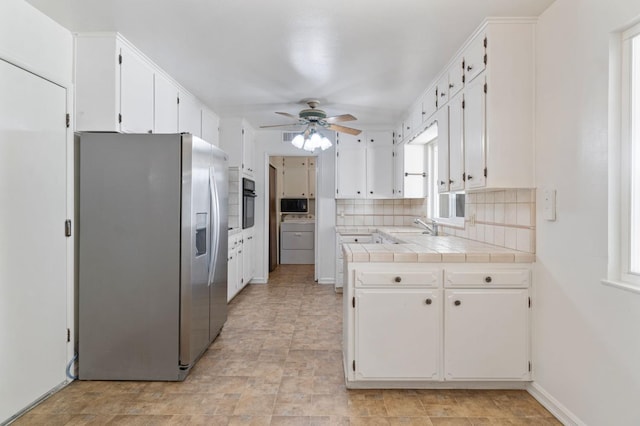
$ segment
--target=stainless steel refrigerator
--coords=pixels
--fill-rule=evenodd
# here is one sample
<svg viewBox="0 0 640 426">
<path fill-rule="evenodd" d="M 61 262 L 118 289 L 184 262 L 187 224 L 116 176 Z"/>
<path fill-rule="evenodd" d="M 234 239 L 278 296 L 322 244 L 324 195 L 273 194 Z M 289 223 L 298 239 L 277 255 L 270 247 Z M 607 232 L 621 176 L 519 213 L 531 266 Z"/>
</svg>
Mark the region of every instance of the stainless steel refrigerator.
<svg viewBox="0 0 640 426">
<path fill-rule="evenodd" d="M 78 253 L 78 371 L 80 380 L 183 380 L 199 357 L 220 332 L 227 315 L 227 243 L 228 167 L 226 154 L 211 144 L 189 134 L 137 134 L 81 133 L 78 144 Z"/>
</svg>

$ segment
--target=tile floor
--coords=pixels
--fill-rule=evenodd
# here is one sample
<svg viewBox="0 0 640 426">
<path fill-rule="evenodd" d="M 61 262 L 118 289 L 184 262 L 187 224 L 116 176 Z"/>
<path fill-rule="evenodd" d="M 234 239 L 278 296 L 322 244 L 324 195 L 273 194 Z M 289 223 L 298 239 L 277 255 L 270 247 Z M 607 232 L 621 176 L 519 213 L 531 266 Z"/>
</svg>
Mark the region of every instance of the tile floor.
<svg viewBox="0 0 640 426">
<path fill-rule="evenodd" d="M 17 420 L 14 425 L 70 425 L 93 424 L 171 425 L 520 425 L 556 425 L 561 424 L 525 391 L 411 390 L 347 390 L 344 385 L 341 357 L 341 295 L 334 293 L 332 286 L 314 284 L 312 265 L 283 265 L 271 274 L 269 285 L 249 285 L 230 303 L 228 320 L 221 334 L 202 357 L 184 382 L 74 382 Z"/>
</svg>

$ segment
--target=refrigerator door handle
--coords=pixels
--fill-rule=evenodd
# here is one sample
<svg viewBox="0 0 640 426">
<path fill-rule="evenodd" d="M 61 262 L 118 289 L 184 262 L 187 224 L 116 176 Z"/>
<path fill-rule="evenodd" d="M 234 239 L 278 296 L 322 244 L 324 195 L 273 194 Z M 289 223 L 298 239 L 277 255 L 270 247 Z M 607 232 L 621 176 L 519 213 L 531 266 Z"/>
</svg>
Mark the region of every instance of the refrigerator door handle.
<svg viewBox="0 0 640 426">
<path fill-rule="evenodd" d="M 218 191 L 215 178 L 215 167 L 209 167 L 209 183 L 211 208 L 210 239 L 211 244 L 208 281 L 208 285 L 210 286 L 215 278 L 216 263 L 219 249 L 220 225 L 219 202 Z"/>
</svg>

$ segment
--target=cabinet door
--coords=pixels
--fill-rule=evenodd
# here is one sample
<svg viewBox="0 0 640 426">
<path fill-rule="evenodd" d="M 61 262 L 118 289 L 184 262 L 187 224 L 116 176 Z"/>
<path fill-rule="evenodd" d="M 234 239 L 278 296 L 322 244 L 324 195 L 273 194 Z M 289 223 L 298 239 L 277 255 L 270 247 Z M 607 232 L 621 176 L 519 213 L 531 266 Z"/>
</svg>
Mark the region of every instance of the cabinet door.
<svg viewBox="0 0 640 426">
<path fill-rule="evenodd" d="M 450 162 L 449 151 L 449 106 L 447 105 L 439 110 L 436 116 L 438 129 L 438 137 L 437 141 L 438 151 L 438 174 L 437 179 L 439 192 L 445 192 L 449 191 L 449 166 Z"/>
<path fill-rule="evenodd" d="M 436 86 L 432 86 L 427 92 L 422 101 L 422 120 L 426 121 L 436 112 L 438 103 L 437 100 L 437 90 Z"/>
<path fill-rule="evenodd" d="M 308 165 L 308 188 L 309 198 L 316 198 L 316 162 L 315 157 L 309 157 L 307 161 Z"/>
<path fill-rule="evenodd" d="M 253 129 L 246 124 L 243 128 L 243 156 L 244 172 L 251 176 L 255 175 L 254 174 L 254 156 L 255 152 L 254 145 L 254 141 L 255 137 Z"/>
<path fill-rule="evenodd" d="M 404 156 L 405 144 L 396 144 L 394 154 L 394 196 L 397 198 L 404 198 Z"/>
<path fill-rule="evenodd" d="M 484 75 L 477 78 L 466 87 L 464 93 L 465 104 L 464 113 L 464 133 L 466 189 L 482 188 L 486 185 L 485 170 L 485 100 L 484 86 L 485 80 Z"/>
<path fill-rule="evenodd" d="M 486 67 L 485 57 L 486 49 L 485 45 L 486 41 L 485 34 L 483 33 L 476 36 L 476 37 L 464 52 L 464 61 L 465 67 L 464 71 L 465 75 L 465 85 L 470 84 Z"/>
<path fill-rule="evenodd" d="M 153 118 L 154 110 L 154 71 L 146 62 L 132 51 L 124 46 L 122 46 L 120 52 L 122 56 L 122 61 L 120 69 L 120 110 L 121 118 L 120 131 L 126 133 L 152 133 L 154 126 L 154 122 Z"/>
<path fill-rule="evenodd" d="M 178 133 L 178 89 L 174 84 L 161 74 L 156 73 L 154 77 L 154 94 L 155 98 L 154 105 L 154 133 Z"/>
<path fill-rule="evenodd" d="M 358 143 L 354 146 L 342 146 L 342 143 L 336 150 L 336 198 L 365 198 L 366 194 L 366 151 L 363 143 Z"/>
<path fill-rule="evenodd" d="M 450 67 L 447 72 L 449 80 L 449 99 L 452 99 L 463 87 L 464 83 L 464 79 L 463 58 L 459 56 Z"/>
<path fill-rule="evenodd" d="M 202 133 L 201 138 L 206 141 L 211 143 L 217 146 L 219 145 L 219 118 L 216 114 L 206 109 L 202 109 L 202 116 L 201 120 Z"/>
<path fill-rule="evenodd" d="M 529 324 L 528 289 L 484 289 L 480 290 L 445 290 L 444 338 L 445 344 L 444 358 L 445 380 L 527 380 L 530 375 L 528 367 L 529 359 Z"/>
<path fill-rule="evenodd" d="M 179 118 L 179 132 L 185 132 L 200 137 L 201 135 L 201 112 L 200 105 L 198 104 L 196 99 L 189 95 L 181 93 L 180 96 L 178 120 Z"/>
<path fill-rule="evenodd" d="M 449 76 L 446 72 L 440 79 L 437 84 L 437 98 L 438 108 L 442 108 L 445 104 L 446 105 L 449 99 Z"/>
<path fill-rule="evenodd" d="M 416 289 L 407 290 L 385 289 L 362 289 L 355 292 L 355 365 L 356 379 L 439 380 L 440 349 L 441 305 L 438 290 Z"/>
<path fill-rule="evenodd" d="M 402 141 L 404 140 L 404 133 L 403 124 L 401 123 L 397 125 L 395 133 L 395 143 L 398 144 Z"/>
<path fill-rule="evenodd" d="M 283 197 L 288 198 L 309 198 L 308 172 L 307 157 L 284 157 L 283 180 Z"/>
<path fill-rule="evenodd" d="M 238 292 L 243 289 L 246 283 L 244 275 L 244 241 L 242 237 L 241 237 L 238 244 L 236 258 L 237 256 L 237 266 L 236 264 L 237 274 L 236 283 L 237 289 L 236 291 Z"/>
<path fill-rule="evenodd" d="M 254 241 L 254 231 L 246 232 L 246 230 L 243 234 L 243 251 L 242 255 L 243 265 L 243 273 L 244 285 L 248 284 L 252 280 L 254 276 L 254 270 L 253 266 L 255 262 L 255 255 L 254 250 L 255 246 Z"/>
<path fill-rule="evenodd" d="M 227 301 L 229 301 L 237 294 L 238 290 L 238 265 L 237 250 L 234 243 L 232 239 L 229 239 L 228 263 L 227 266 L 228 273 L 227 294 Z"/>
<path fill-rule="evenodd" d="M 375 142 L 368 142 L 366 153 L 367 160 L 366 163 L 366 181 L 367 185 L 366 194 L 367 198 L 391 198 L 393 195 L 393 185 L 394 181 L 393 166 L 393 145 L 379 145 Z"/>
<path fill-rule="evenodd" d="M 461 91 L 455 98 L 450 101 L 449 106 L 449 190 L 453 191 L 464 190 L 464 185 L 463 175 L 464 171 L 464 146 L 463 110 L 462 105 L 464 100 L 464 96 Z"/>
</svg>

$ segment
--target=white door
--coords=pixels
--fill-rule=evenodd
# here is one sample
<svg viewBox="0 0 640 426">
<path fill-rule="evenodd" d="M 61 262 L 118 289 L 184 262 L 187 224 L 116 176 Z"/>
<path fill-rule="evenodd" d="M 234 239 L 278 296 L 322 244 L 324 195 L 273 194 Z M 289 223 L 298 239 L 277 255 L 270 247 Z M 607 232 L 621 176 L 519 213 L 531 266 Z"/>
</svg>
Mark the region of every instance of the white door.
<svg viewBox="0 0 640 426">
<path fill-rule="evenodd" d="M 236 282 L 237 284 L 236 293 L 240 291 L 245 286 L 244 271 L 244 245 L 242 236 L 240 236 L 239 244 L 238 244 L 236 256 L 237 258 L 237 277 Z"/>
<path fill-rule="evenodd" d="M 242 255 L 243 263 L 243 277 L 245 286 L 250 282 L 254 275 L 254 270 L 253 266 L 255 262 L 255 258 L 254 231 L 244 231 L 243 234 L 243 251 Z"/>
<path fill-rule="evenodd" d="M 445 380 L 527 380 L 530 376 L 528 368 L 529 356 L 529 334 L 528 289 L 483 289 L 479 290 L 445 290 L 444 338 L 445 344 L 444 358 Z"/>
<path fill-rule="evenodd" d="M 67 216 L 67 163 L 65 115 L 66 111 L 66 90 L 48 81 L 0 60 L 0 348 L 0 423 L 65 381 L 67 312 L 67 239 L 64 232 Z"/>
<path fill-rule="evenodd" d="M 238 261 L 236 245 L 235 240 L 230 238 L 229 241 L 228 262 L 227 265 L 228 274 L 227 295 L 228 302 L 237 294 L 238 290 L 238 283 L 239 279 L 238 274 Z"/>
<path fill-rule="evenodd" d="M 337 189 L 336 198 L 365 198 L 366 186 L 366 150 L 361 142 L 353 146 L 342 146 L 342 143 L 336 150 L 336 185 Z"/>
<path fill-rule="evenodd" d="M 316 198 L 316 162 L 315 157 L 309 157 L 307 161 L 308 163 L 308 178 L 309 198 Z"/>
<path fill-rule="evenodd" d="M 449 166 L 450 162 L 449 153 L 449 107 L 448 105 L 438 110 L 436 116 L 438 128 L 437 144 L 438 150 L 438 174 L 437 178 L 438 188 L 438 192 L 445 192 L 449 191 Z"/>
<path fill-rule="evenodd" d="M 367 186 L 366 193 L 366 197 L 371 198 L 393 198 L 394 176 L 394 168 L 393 145 L 380 145 L 375 139 L 373 142 L 367 141 L 366 158 L 366 182 Z"/>
<path fill-rule="evenodd" d="M 464 128 L 466 187 L 468 189 L 481 188 L 485 186 L 486 180 L 484 173 L 485 167 L 485 98 L 484 87 L 485 79 L 483 74 L 477 78 L 466 87 L 465 91 Z"/>
<path fill-rule="evenodd" d="M 154 70 L 132 51 L 125 47 L 121 47 L 122 62 L 120 72 L 120 93 L 121 131 L 125 133 L 149 133 L 153 131 L 154 121 Z"/>
<path fill-rule="evenodd" d="M 462 91 L 458 95 L 449 102 L 449 156 L 450 160 L 449 165 L 449 189 L 452 191 L 464 190 L 464 185 L 463 175 L 464 171 L 464 147 L 463 110 L 462 105 L 464 101 L 464 97 Z"/>
<path fill-rule="evenodd" d="M 440 376 L 440 319 L 441 307 L 439 290 L 421 289 L 400 290 L 388 289 L 358 289 L 355 298 L 355 362 L 356 379 L 438 380 Z"/>
<path fill-rule="evenodd" d="M 164 76 L 156 73 L 154 77 L 154 90 L 155 94 L 154 107 L 154 133 L 178 133 L 178 90 L 176 86 Z"/>
</svg>

